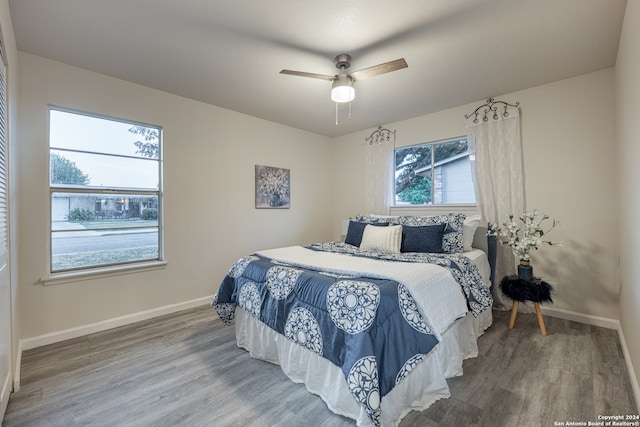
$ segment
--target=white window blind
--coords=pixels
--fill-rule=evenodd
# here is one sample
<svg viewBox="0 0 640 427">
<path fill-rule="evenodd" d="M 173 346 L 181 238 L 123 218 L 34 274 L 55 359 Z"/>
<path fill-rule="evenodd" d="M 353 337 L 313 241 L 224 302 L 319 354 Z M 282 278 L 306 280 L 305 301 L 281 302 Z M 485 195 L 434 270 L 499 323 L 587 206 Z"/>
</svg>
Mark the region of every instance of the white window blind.
<svg viewBox="0 0 640 427">
<path fill-rule="evenodd" d="M 0 254 L 4 254 L 7 250 L 7 134 L 6 130 L 7 126 L 6 101 L 6 68 L 3 60 L 0 64 Z M 5 52 L 0 51 L 0 55 Z M 1 55 L 3 59 L 5 55 Z"/>
</svg>

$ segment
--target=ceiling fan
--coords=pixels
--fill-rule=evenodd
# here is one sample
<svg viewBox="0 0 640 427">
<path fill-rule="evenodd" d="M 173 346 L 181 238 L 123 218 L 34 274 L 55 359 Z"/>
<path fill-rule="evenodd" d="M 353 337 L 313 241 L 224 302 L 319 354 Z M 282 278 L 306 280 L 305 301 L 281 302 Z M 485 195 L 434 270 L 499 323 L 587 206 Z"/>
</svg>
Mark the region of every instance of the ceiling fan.
<svg viewBox="0 0 640 427">
<path fill-rule="evenodd" d="M 402 58 L 373 66 L 349 73 L 345 72 L 351 66 L 351 56 L 347 54 L 341 54 L 334 57 L 335 65 L 341 72 L 335 75 L 328 75 L 290 70 L 282 69 L 279 74 L 284 74 L 332 81 L 331 99 L 337 103 L 343 103 L 352 101 L 355 96 L 354 82 L 409 67 L 404 58 Z"/>
</svg>

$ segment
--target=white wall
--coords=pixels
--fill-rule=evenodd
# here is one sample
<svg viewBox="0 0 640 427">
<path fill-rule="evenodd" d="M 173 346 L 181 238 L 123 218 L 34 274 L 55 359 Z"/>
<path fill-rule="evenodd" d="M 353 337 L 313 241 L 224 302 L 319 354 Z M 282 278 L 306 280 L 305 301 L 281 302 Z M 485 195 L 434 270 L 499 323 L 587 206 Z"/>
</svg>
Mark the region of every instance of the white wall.
<svg viewBox="0 0 640 427">
<path fill-rule="evenodd" d="M 635 390 L 637 403 L 640 407 L 640 391 L 637 386 L 640 381 L 640 337 L 638 333 L 640 322 L 640 250 L 640 223 L 637 216 L 640 211 L 640 168 L 638 164 L 640 157 L 639 133 L 637 125 L 640 115 L 640 1 L 628 1 L 616 66 L 616 111 L 618 123 L 619 159 L 619 186 L 621 195 L 619 207 L 620 263 L 620 282 L 621 286 L 620 303 L 621 312 L 620 316 L 621 330 L 626 342 L 635 375 Z"/>
<path fill-rule="evenodd" d="M 28 54 L 20 53 L 20 139 L 18 168 L 20 176 L 20 243 L 19 256 L 22 338 L 29 338 L 212 295 L 232 262 L 241 256 L 263 248 L 328 240 L 335 225 L 331 219 L 332 204 L 330 167 L 333 149 L 331 139 L 158 91 Z M 46 275 L 48 227 L 48 168 L 47 103 L 159 125 L 164 127 L 165 253 L 168 264 L 166 269 L 44 287 L 37 282 Z M 255 164 L 288 168 L 291 172 L 291 208 L 287 210 L 254 209 L 254 168 Z"/>
<path fill-rule="evenodd" d="M 535 273 L 556 284 L 553 307 L 589 315 L 618 319 L 617 236 L 617 150 L 615 142 L 614 87 L 613 68 L 497 97 L 508 102 L 520 102 L 522 138 L 524 148 L 527 209 L 541 209 L 562 223 L 547 237 L 564 241 L 564 247 L 545 247 L 531 256 Z M 370 130 L 336 138 L 336 180 L 335 217 L 346 218 L 364 212 L 364 138 L 370 134 Z M 384 125 L 396 131 L 396 147 L 465 135 L 464 115 L 471 112 L 485 100 L 413 119 Z"/>
</svg>

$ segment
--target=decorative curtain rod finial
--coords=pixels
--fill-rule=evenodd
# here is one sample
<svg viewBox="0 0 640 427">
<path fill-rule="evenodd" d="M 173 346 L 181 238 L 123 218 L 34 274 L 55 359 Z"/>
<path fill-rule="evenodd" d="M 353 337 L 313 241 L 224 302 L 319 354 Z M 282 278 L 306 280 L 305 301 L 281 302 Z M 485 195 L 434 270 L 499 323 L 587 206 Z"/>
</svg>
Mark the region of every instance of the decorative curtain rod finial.
<svg viewBox="0 0 640 427">
<path fill-rule="evenodd" d="M 481 105 L 473 112 L 465 116 L 466 120 L 472 116 L 475 116 L 473 122 L 476 125 L 479 121 L 478 117 L 482 108 L 486 108 L 483 112 L 482 120 L 486 123 L 489 119 L 488 113 L 493 112 L 491 116 L 493 120 L 499 120 L 498 110 L 498 106 L 495 104 L 503 104 L 503 108 L 502 117 L 505 118 L 509 116 L 508 107 L 519 107 L 519 102 L 512 104 L 502 101 L 495 101 L 494 98 L 488 98 L 485 104 Z"/>
<path fill-rule="evenodd" d="M 393 142 L 395 146 L 395 138 L 396 130 L 392 131 L 381 126 L 379 126 L 376 130 L 372 132 L 370 136 L 365 138 L 365 141 L 370 145 L 387 142 Z"/>
</svg>

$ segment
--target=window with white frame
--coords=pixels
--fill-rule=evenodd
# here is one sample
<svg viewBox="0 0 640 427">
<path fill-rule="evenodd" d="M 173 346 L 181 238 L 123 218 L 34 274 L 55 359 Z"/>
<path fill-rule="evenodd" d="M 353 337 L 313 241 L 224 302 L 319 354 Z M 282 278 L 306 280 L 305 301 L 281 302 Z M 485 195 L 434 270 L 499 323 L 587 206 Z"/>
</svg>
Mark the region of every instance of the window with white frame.
<svg viewBox="0 0 640 427">
<path fill-rule="evenodd" d="M 462 137 L 453 139 L 398 148 L 394 150 L 395 160 L 395 205 L 429 205 L 452 204 L 472 204 L 476 201 L 470 165 L 467 139 Z"/>
<path fill-rule="evenodd" d="M 50 272 L 55 273 L 162 260 L 162 195 L 161 127 L 51 106 L 49 110 L 50 198 Z"/>
</svg>

